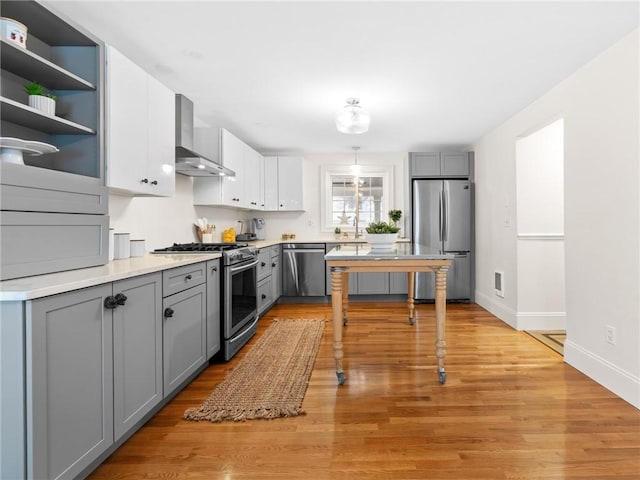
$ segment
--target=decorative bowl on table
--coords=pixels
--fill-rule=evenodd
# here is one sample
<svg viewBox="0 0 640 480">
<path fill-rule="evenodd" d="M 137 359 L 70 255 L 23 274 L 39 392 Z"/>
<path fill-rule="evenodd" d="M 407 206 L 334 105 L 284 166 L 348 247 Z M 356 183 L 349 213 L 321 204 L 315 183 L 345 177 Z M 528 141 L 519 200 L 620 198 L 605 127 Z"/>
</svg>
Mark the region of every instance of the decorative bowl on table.
<svg viewBox="0 0 640 480">
<path fill-rule="evenodd" d="M 398 237 L 398 233 L 382 233 L 378 234 L 366 233 L 366 238 L 367 242 L 371 245 L 371 250 L 387 250 L 392 249 Z"/>
</svg>

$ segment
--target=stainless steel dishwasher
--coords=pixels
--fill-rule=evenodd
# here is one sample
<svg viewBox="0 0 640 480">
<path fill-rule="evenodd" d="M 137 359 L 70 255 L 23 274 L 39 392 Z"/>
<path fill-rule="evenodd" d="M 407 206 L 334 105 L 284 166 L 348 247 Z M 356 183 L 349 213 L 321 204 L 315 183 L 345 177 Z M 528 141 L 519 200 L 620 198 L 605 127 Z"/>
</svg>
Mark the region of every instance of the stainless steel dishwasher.
<svg viewBox="0 0 640 480">
<path fill-rule="evenodd" d="M 325 296 L 325 245 L 312 243 L 306 244 L 304 243 L 282 244 L 283 277 L 282 280 L 283 296 Z"/>
</svg>

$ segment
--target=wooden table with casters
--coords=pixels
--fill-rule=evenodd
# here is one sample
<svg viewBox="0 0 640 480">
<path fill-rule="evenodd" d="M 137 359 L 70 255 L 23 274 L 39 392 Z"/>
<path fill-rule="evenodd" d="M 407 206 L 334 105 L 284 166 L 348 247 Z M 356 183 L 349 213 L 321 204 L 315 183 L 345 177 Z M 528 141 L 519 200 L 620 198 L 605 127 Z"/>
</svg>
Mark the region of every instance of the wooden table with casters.
<svg viewBox="0 0 640 480">
<path fill-rule="evenodd" d="M 372 249 L 369 244 L 353 245 L 338 245 L 325 255 L 326 262 L 331 271 L 331 293 L 334 346 L 334 356 L 336 363 L 336 375 L 341 386 L 346 380 L 342 365 L 343 356 L 342 329 L 347 322 L 349 273 L 360 272 L 408 272 L 408 310 L 409 324 L 414 325 L 414 284 L 415 272 L 435 272 L 436 350 L 439 380 L 443 385 L 447 379 L 444 365 L 445 351 L 446 291 L 446 275 L 454 257 L 450 254 L 444 254 L 429 247 L 408 243 L 397 243 L 390 249 Z"/>
</svg>

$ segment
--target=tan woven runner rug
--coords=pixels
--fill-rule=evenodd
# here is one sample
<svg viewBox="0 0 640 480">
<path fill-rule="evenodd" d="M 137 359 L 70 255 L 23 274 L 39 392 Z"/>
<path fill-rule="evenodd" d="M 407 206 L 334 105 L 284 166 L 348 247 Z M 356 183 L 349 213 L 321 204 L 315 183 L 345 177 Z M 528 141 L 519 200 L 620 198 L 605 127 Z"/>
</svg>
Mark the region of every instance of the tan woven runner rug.
<svg viewBox="0 0 640 480">
<path fill-rule="evenodd" d="M 305 319 L 275 319 L 251 349 L 238 364 L 213 391 L 200 407 L 187 409 L 183 417 L 188 420 L 219 422 L 226 420 L 239 421 L 254 419 L 267 419 L 296 416 L 305 413 L 302 404 L 324 329 L 325 320 Z"/>
</svg>

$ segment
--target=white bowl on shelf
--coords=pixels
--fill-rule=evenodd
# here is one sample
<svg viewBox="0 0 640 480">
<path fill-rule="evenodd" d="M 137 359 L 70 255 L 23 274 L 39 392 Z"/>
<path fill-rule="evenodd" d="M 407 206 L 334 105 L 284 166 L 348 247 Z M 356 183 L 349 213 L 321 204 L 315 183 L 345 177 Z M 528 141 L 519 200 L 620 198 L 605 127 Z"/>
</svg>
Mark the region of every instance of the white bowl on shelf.
<svg viewBox="0 0 640 480">
<path fill-rule="evenodd" d="M 392 248 L 398 238 L 398 233 L 378 234 L 373 234 L 367 233 L 366 238 L 367 242 L 371 245 L 371 249 L 375 250 L 390 249 Z"/>
</svg>

